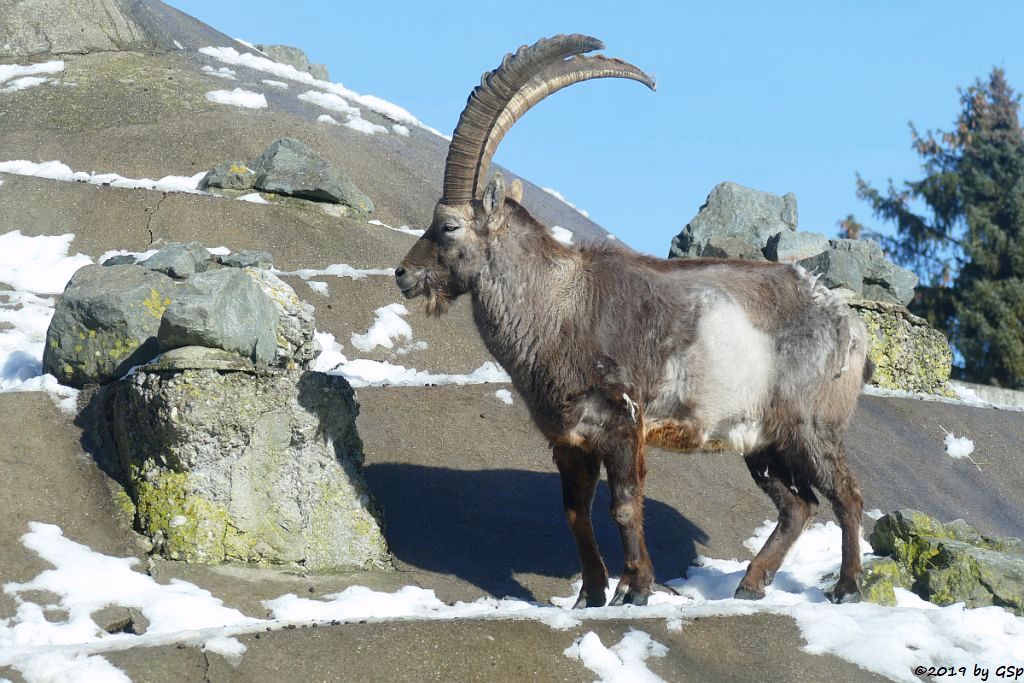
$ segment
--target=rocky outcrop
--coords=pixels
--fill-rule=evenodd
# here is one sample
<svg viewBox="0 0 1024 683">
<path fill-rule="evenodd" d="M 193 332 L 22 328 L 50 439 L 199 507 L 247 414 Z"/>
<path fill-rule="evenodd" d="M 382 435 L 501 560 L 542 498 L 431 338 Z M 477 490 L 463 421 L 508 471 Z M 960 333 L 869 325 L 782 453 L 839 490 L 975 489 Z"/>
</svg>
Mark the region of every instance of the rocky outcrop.
<svg viewBox="0 0 1024 683">
<path fill-rule="evenodd" d="M 782 197 L 766 192 L 754 190 L 732 182 L 724 182 L 713 188 L 706 201 L 700 208 L 697 214 L 672 241 L 669 258 L 702 257 L 704 248 L 713 237 L 726 237 L 737 238 L 759 250 L 763 249 L 771 237 L 783 231 L 795 231 L 798 219 L 796 196 L 790 193 Z"/>
<path fill-rule="evenodd" d="M 105 384 L 124 375 L 133 367 L 147 362 L 162 352 L 183 346 L 199 345 L 231 351 L 258 364 L 291 369 L 307 369 L 320 350 L 314 338 L 313 307 L 301 301 L 290 287 L 267 269 L 272 259 L 266 252 L 243 252 L 213 257 L 200 243 L 172 243 L 137 265 L 131 256 L 109 258 L 104 264 L 85 266 L 73 276 L 56 308 L 49 327 L 43 359 L 44 369 L 64 384 L 81 388 L 88 384 Z"/>
<path fill-rule="evenodd" d="M 256 46 L 272 60 L 293 66 L 300 71 L 308 73 L 318 80 L 329 81 L 329 76 L 327 68 L 324 64 L 311 63 L 304 51 L 296 47 L 285 45 L 274 45 L 260 44 Z"/>
<path fill-rule="evenodd" d="M 343 378 L 294 370 L 258 370 L 248 361 L 220 350 L 188 347 L 168 352 L 155 364 L 143 366 L 132 376 L 102 389 L 97 396 L 113 460 L 112 469 L 126 489 L 137 530 L 152 540 L 152 552 L 169 559 L 211 564 L 234 561 L 260 564 L 297 565 L 308 571 L 383 568 L 391 565 L 376 506 L 362 476 L 362 446 L 354 424 L 358 409 L 351 386 Z"/>
<path fill-rule="evenodd" d="M 864 322 L 868 331 L 868 356 L 876 366 L 871 382 L 874 386 L 903 391 L 955 396 L 948 385 L 951 371 L 952 353 L 945 335 L 932 327 L 923 319 L 912 314 L 904 306 L 860 299 L 851 299 L 848 303 Z"/>
<path fill-rule="evenodd" d="M 256 190 L 267 193 L 318 202 L 340 205 L 359 215 L 366 215 L 374 211 L 374 203 L 345 174 L 314 153 L 307 145 L 293 138 L 282 138 L 272 143 L 258 157 L 247 163 L 233 161 L 216 166 L 200 182 L 200 189 L 217 188 L 224 190 L 241 191 Z"/>
<path fill-rule="evenodd" d="M 910 271 L 897 266 L 886 259 L 879 245 L 871 240 L 838 239 L 830 241 L 828 250 L 814 256 L 798 261 L 799 265 L 812 272 L 819 273 L 824 284 L 830 288 L 846 288 L 866 299 L 905 306 L 912 301 L 918 277 Z"/>
<path fill-rule="evenodd" d="M 866 567 L 863 594 L 867 600 L 888 605 L 895 605 L 895 587 L 911 590 L 922 598 L 941 606 L 962 602 L 969 608 L 995 605 L 1002 607 L 1020 616 L 1024 616 L 1024 541 L 1012 538 L 991 538 L 984 536 L 961 519 L 944 524 L 916 510 L 900 510 L 886 515 L 879 519 L 869 539 L 875 553 L 885 557 Z"/>
</svg>

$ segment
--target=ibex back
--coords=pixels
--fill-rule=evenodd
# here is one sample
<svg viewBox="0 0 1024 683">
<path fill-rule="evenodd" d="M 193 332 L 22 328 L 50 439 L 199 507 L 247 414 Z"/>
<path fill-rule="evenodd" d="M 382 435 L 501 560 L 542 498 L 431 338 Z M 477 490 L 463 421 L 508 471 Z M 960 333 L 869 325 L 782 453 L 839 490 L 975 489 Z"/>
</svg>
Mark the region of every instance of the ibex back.
<svg viewBox="0 0 1024 683">
<path fill-rule="evenodd" d="M 576 607 L 604 605 L 608 574 L 596 544 L 590 512 L 602 463 L 612 494 L 611 513 L 621 532 L 626 562 L 611 604 L 646 604 L 654 578 L 642 531 L 646 445 L 678 450 L 727 449 L 741 453 L 753 478 L 779 509 L 779 523 L 737 587 L 736 597 L 760 599 L 787 552 L 817 510 L 816 488 L 830 500 L 842 527 L 842 564 L 838 581 L 829 594 L 833 601 L 859 600 L 861 493 L 847 465 L 842 438 L 871 365 L 865 355 L 865 328 L 846 306 L 798 266 L 723 260 L 660 260 L 613 246 L 570 248 L 559 243 L 507 192 L 500 173 L 483 187 L 494 151 L 509 128 L 534 104 L 565 86 L 596 77 L 625 77 L 655 88 L 652 78 L 624 61 L 583 54 L 604 46 L 597 39 L 575 35 L 548 38 L 508 56 L 472 93 L 454 133 L 446 163 L 443 192 L 429 228 L 395 271 L 397 284 L 407 298 L 426 296 L 428 310 L 439 315 L 455 297 L 470 294 L 476 323 L 489 350 L 507 370 L 540 429 L 550 441 L 561 477 L 565 512 L 582 562 L 583 585 Z"/>
</svg>

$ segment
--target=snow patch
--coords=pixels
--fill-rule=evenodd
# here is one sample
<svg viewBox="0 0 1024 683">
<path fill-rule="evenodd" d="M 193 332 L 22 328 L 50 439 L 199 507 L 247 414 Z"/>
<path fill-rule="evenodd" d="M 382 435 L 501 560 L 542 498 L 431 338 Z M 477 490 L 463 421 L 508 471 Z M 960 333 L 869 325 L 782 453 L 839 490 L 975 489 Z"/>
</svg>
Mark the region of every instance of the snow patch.
<svg viewBox="0 0 1024 683">
<path fill-rule="evenodd" d="M 268 105 L 265 97 L 263 94 L 250 91 L 240 88 L 236 88 L 230 91 L 224 90 L 219 90 L 211 91 L 206 93 L 206 99 L 215 103 L 223 104 L 253 109 L 266 108 Z"/>
<path fill-rule="evenodd" d="M 386 306 L 376 309 L 374 321 L 364 334 L 352 333 L 350 341 L 355 348 L 368 353 L 378 346 L 389 349 L 394 348 L 396 340 L 402 339 L 411 340 L 412 336 L 412 330 L 409 324 L 401 317 L 410 314 L 405 306 L 399 303 L 393 303 Z"/>
<path fill-rule="evenodd" d="M 185 50 L 184 46 L 177 40 L 174 40 L 173 43 L 177 49 L 181 50 Z"/>
<path fill-rule="evenodd" d="M 235 198 L 240 201 L 244 201 L 257 204 L 270 204 L 271 202 L 262 197 L 260 193 L 256 192 L 252 192 Z"/>
<path fill-rule="evenodd" d="M 206 170 L 190 177 L 182 176 L 166 176 L 157 180 L 147 178 L 137 179 L 127 178 L 115 173 L 102 173 L 75 171 L 57 160 L 38 163 L 25 160 L 0 161 L 0 173 L 6 173 L 72 182 L 78 182 L 120 188 L 157 190 L 167 192 L 178 192 L 206 194 L 197 189 L 199 182 L 206 174 Z"/>
<path fill-rule="evenodd" d="M 262 79 L 262 83 L 269 86 L 281 89 L 288 89 L 288 84 L 284 82 L 276 80 L 268 79 Z"/>
<path fill-rule="evenodd" d="M 542 190 L 578 212 L 585 217 L 589 217 L 589 213 L 586 211 L 579 208 L 568 200 L 558 191 L 552 188 L 543 187 Z"/>
<path fill-rule="evenodd" d="M 340 125 L 338 121 L 331 116 L 326 114 L 318 116 L 317 122 L 335 125 Z"/>
<path fill-rule="evenodd" d="M 874 520 L 879 520 L 884 514 L 879 508 L 875 508 L 873 509 L 864 511 L 864 515 Z"/>
<path fill-rule="evenodd" d="M 329 276 L 340 277 L 344 277 L 352 279 L 361 279 L 370 276 L 393 276 L 395 270 L 391 269 L 358 269 L 346 264 L 332 264 L 323 269 L 302 269 L 294 271 L 281 271 L 274 269 L 273 272 L 277 275 L 290 275 L 297 276 L 305 280 L 315 277 Z"/>
<path fill-rule="evenodd" d="M 967 459 L 975 465 L 980 472 L 981 470 L 980 466 L 970 457 L 974 451 L 975 447 L 974 441 L 966 437 L 958 437 L 940 425 L 940 428 L 945 434 L 944 442 L 947 455 L 954 459 Z"/>
<path fill-rule="evenodd" d="M 0 392 L 47 391 L 64 413 L 74 414 L 78 394 L 77 390 L 60 385 L 52 375 L 42 375 L 42 359 L 47 329 L 53 316 L 55 301 L 51 296 L 63 292 L 66 283 L 79 268 L 92 263 L 92 259 L 82 254 L 67 255 L 74 235 L 28 237 L 17 230 L 0 236 L 0 281 L 4 286 L 0 291 Z"/>
<path fill-rule="evenodd" d="M 328 283 L 319 281 L 311 281 L 306 281 L 308 286 L 314 291 L 323 296 L 327 296 L 329 292 L 328 291 Z"/>
<path fill-rule="evenodd" d="M 405 126 L 398 124 L 392 124 L 392 130 L 397 134 L 404 137 L 408 137 L 410 133 L 409 128 Z"/>
<path fill-rule="evenodd" d="M 506 389 L 500 389 L 495 392 L 495 396 L 501 401 L 507 405 L 512 405 L 514 400 L 510 391 Z"/>
<path fill-rule="evenodd" d="M 470 374 L 459 374 L 433 373 L 384 362 L 365 359 L 355 359 L 342 364 L 327 373 L 344 376 L 355 387 L 380 386 L 422 386 L 455 384 L 459 385 L 497 383 L 506 383 L 512 381 L 507 373 L 494 363 L 489 361 L 484 363 Z"/>
<path fill-rule="evenodd" d="M 655 683 L 663 680 L 648 669 L 645 662 L 649 657 L 665 657 L 669 650 L 663 645 L 653 640 L 650 635 L 642 631 L 632 629 L 623 636 L 619 643 L 609 648 L 604 646 L 597 634 L 591 631 L 578 638 L 563 654 L 569 658 L 578 660 L 589 669 L 600 676 L 599 681 L 603 683 Z"/>
<path fill-rule="evenodd" d="M 60 60 L 51 61 L 28 65 L 10 64 L 0 64 L 0 85 L 7 83 L 5 87 L 0 88 L 0 93 L 12 92 L 48 82 L 52 79 L 37 76 L 37 74 L 51 74 L 63 72 L 65 64 Z"/>
<path fill-rule="evenodd" d="M 312 103 L 326 109 L 347 115 L 351 117 L 361 117 L 361 111 L 357 108 L 352 106 L 343 98 L 335 94 L 320 92 L 311 90 L 297 95 L 298 99 Z"/>
<path fill-rule="evenodd" d="M 236 49 L 229 47 L 203 47 L 198 51 L 227 64 L 243 66 L 288 80 L 298 82 L 342 97 L 401 124 L 416 126 L 429 131 L 443 138 L 448 139 L 445 135 L 421 122 L 404 108 L 372 95 L 361 95 L 339 84 L 318 80 L 306 72 L 302 72 L 289 65 L 279 63 L 267 58 L 245 53 L 239 53 Z"/>
<path fill-rule="evenodd" d="M 557 225 L 550 228 L 551 235 L 559 242 L 567 246 L 571 246 L 573 243 L 573 233 L 567 229 Z"/>
<path fill-rule="evenodd" d="M 388 129 L 381 125 L 375 124 L 367 120 L 360 117 L 350 117 L 348 121 L 342 125 L 356 131 L 371 135 L 378 133 L 388 134 Z"/>
<path fill-rule="evenodd" d="M 901 390 L 896 390 L 877 387 L 870 385 L 865 385 L 863 393 L 868 395 L 892 398 L 903 398 L 944 403 L 955 405 L 1003 410 L 1014 412 L 1024 412 L 1024 406 L 997 404 L 992 403 L 980 397 L 973 391 L 965 387 L 951 385 L 958 398 L 951 398 L 934 394 L 914 393 Z"/>
<path fill-rule="evenodd" d="M 235 80 L 237 74 L 235 71 L 227 67 L 215 67 L 208 65 L 204 65 L 200 69 L 209 75 L 231 80 Z"/>
</svg>

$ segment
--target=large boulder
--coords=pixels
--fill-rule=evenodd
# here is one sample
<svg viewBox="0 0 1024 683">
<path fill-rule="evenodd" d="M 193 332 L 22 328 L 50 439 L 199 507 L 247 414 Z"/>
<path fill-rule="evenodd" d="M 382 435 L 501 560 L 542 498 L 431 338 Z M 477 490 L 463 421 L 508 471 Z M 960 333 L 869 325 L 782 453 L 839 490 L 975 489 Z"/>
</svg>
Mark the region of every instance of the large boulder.
<svg viewBox="0 0 1024 683">
<path fill-rule="evenodd" d="M 345 379 L 313 372 L 281 370 L 255 371 L 236 356 L 217 350 L 186 348 L 166 353 L 157 364 L 144 366 L 135 375 L 104 388 L 93 400 L 102 423 L 111 469 L 126 488 L 137 529 L 153 541 L 153 552 L 169 559 L 212 564 L 230 561 L 301 566 L 304 571 L 387 568 L 390 560 L 379 520 L 380 513 L 362 477 L 362 446 L 354 424 L 358 410 L 353 391 Z"/>
<path fill-rule="evenodd" d="M 366 215 L 374 210 L 373 202 L 351 181 L 343 171 L 336 169 L 301 142 L 293 138 L 283 138 L 274 142 L 248 165 L 254 173 L 253 187 L 262 191 L 317 201 L 341 204 Z"/>
<path fill-rule="evenodd" d="M 902 305 L 852 298 L 848 303 L 853 311 L 864 321 L 868 332 L 868 356 L 876 366 L 871 383 L 877 387 L 919 393 L 927 393 L 954 396 L 948 384 L 951 371 L 952 354 L 948 341 L 942 332 L 933 328 L 924 319 L 914 315 Z"/>
<path fill-rule="evenodd" d="M 63 384 L 81 388 L 87 384 L 105 383 L 121 377 L 134 366 L 147 362 L 160 352 L 156 336 L 165 311 L 178 297 L 194 292 L 191 287 L 164 274 L 135 265 L 88 265 L 75 272 L 58 303 L 48 329 L 43 359 L 44 371 L 52 374 Z"/>
<path fill-rule="evenodd" d="M 135 366 L 149 361 L 162 351 L 185 346 L 200 345 L 234 352 L 256 363 L 290 369 L 308 369 L 321 350 L 315 339 L 314 307 L 300 300 L 292 288 L 269 270 L 272 259 L 268 252 L 246 251 L 212 257 L 200 243 L 172 244 L 138 265 L 130 254 L 107 259 L 103 265 L 85 266 L 73 276 L 58 304 L 49 327 L 43 360 L 45 369 L 62 383 L 80 388 L 89 384 L 104 384 L 121 377 Z"/>
<path fill-rule="evenodd" d="M 765 247 L 769 238 L 783 231 L 795 231 L 798 219 L 796 196 L 791 193 L 781 196 L 748 188 L 732 182 L 723 182 L 712 189 L 704 205 L 700 207 L 697 214 L 672 241 L 669 256 L 683 258 L 700 256 L 706 244 L 714 237 L 733 237 L 743 241 L 759 250 Z"/>
<path fill-rule="evenodd" d="M 164 351 L 185 346 L 201 346 L 231 351 L 260 364 L 269 365 L 276 357 L 277 311 L 260 286 L 244 272 L 231 267 L 194 274 L 188 281 L 194 292 L 177 297 L 164 311 L 157 336 L 160 347 Z"/>
<path fill-rule="evenodd" d="M 764 255 L 768 260 L 785 263 L 793 263 L 816 255 L 828 250 L 830 246 L 828 238 L 818 233 L 785 230 L 769 238 L 764 250 Z"/>
<path fill-rule="evenodd" d="M 961 519 L 944 524 L 916 510 L 900 510 L 883 516 L 877 523 L 869 540 L 876 554 L 886 558 L 867 567 L 864 595 L 870 600 L 884 604 L 895 604 L 894 588 L 898 587 L 911 590 L 922 598 L 941 606 L 962 602 L 969 608 L 995 605 L 1000 606 L 1020 616 L 1024 616 L 1024 541 L 1012 538 L 992 538 L 984 536 Z"/>
</svg>

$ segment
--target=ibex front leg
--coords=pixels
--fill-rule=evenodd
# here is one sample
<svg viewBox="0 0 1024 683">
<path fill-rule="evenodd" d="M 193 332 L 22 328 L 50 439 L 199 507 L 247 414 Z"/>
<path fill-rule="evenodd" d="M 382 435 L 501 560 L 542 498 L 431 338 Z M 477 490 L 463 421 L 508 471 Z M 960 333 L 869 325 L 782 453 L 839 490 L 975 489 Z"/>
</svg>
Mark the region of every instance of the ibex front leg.
<svg viewBox="0 0 1024 683">
<path fill-rule="evenodd" d="M 619 528 L 625 557 L 624 568 L 610 605 L 646 605 L 651 592 L 654 576 L 644 537 L 643 515 L 644 484 L 646 475 L 645 458 L 645 445 L 638 431 L 631 436 L 606 443 L 603 456 L 611 492 L 611 514 Z"/>
<path fill-rule="evenodd" d="M 608 573 L 598 548 L 592 524 L 591 508 L 600 472 L 600 459 L 594 454 L 570 445 L 560 444 L 554 446 L 553 458 L 561 476 L 564 508 L 569 526 L 576 543 L 582 567 L 582 590 L 573 608 L 605 606 Z"/>
</svg>

